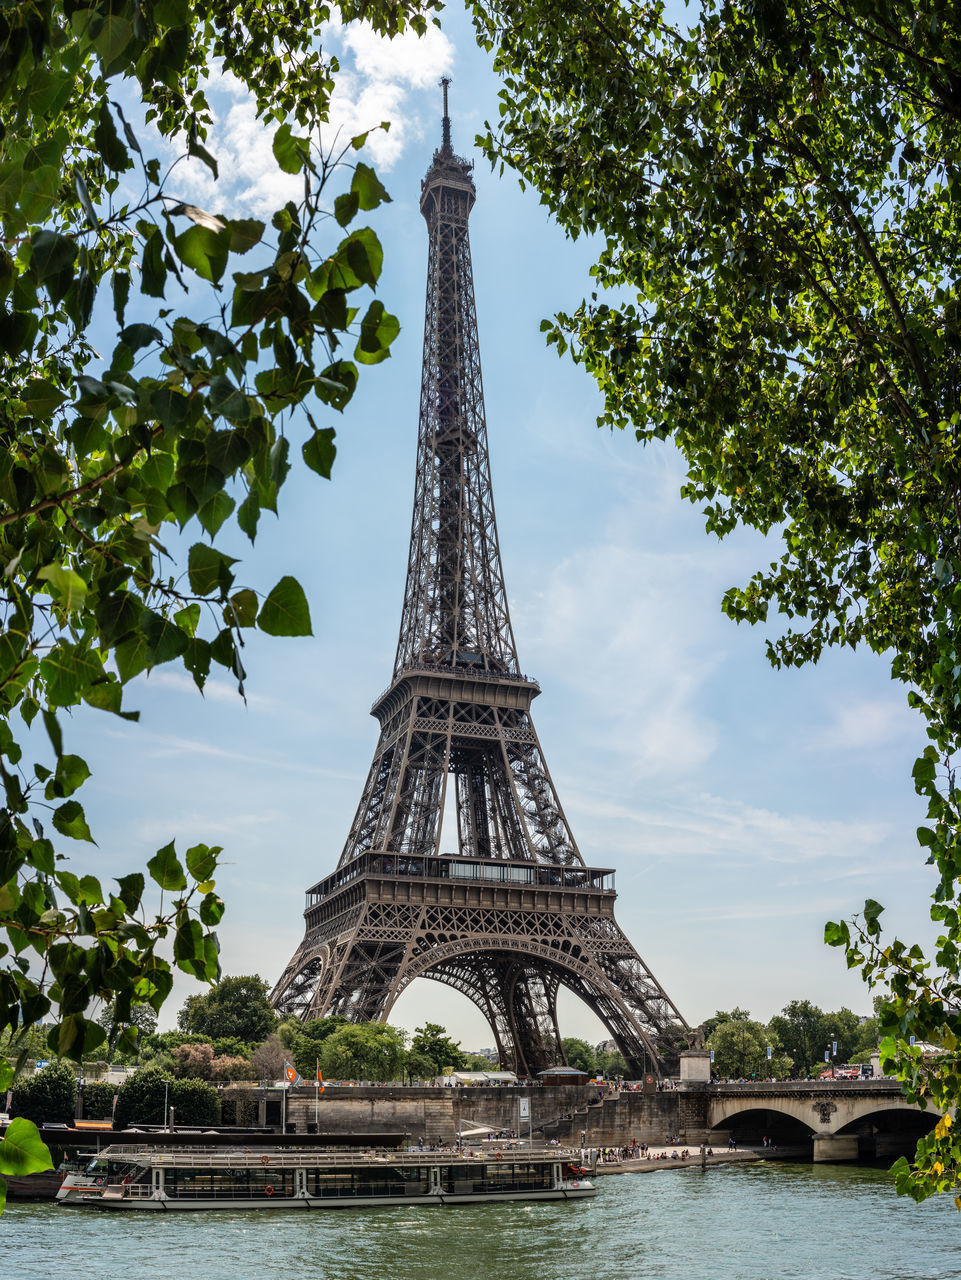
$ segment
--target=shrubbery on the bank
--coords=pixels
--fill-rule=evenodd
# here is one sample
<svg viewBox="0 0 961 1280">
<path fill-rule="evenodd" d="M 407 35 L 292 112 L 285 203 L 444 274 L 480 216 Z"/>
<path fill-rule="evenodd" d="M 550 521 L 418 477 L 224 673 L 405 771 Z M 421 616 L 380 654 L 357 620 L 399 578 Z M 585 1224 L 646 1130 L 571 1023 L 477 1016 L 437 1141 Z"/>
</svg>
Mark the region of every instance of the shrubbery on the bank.
<svg viewBox="0 0 961 1280">
<path fill-rule="evenodd" d="M 77 1082 L 74 1070 L 65 1062 L 57 1061 L 43 1068 L 31 1077 L 22 1080 L 13 1087 L 11 1114 L 15 1117 L 23 1117 L 37 1124 L 50 1123 L 71 1123 L 76 1113 Z"/>
<path fill-rule="evenodd" d="M 200 1079 L 178 1079 L 155 1066 L 149 1066 L 130 1075 L 119 1088 L 114 1123 L 118 1129 L 140 1124 L 161 1125 L 166 1121 L 165 1106 L 174 1108 L 176 1126 L 206 1126 L 219 1124 L 221 1111 L 220 1100 L 216 1089 Z"/>
<path fill-rule="evenodd" d="M 85 1119 L 110 1119 L 112 1115 L 113 1101 L 114 1097 L 117 1092 L 117 1086 L 107 1081 L 91 1081 L 85 1084 L 83 1092 L 83 1114 Z"/>
</svg>

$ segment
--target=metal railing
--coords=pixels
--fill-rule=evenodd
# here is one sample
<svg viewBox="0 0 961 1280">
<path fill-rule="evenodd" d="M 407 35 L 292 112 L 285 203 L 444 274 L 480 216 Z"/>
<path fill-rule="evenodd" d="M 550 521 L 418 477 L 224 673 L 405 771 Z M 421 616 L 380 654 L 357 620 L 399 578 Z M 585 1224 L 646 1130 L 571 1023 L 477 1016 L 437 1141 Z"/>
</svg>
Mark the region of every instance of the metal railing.
<svg viewBox="0 0 961 1280">
<path fill-rule="evenodd" d="M 427 1166 L 457 1164 L 471 1167 L 480 1162 L 492 1162 L 497 1159 L 495 1146 L 488 1150 L 475 1150 L 473 1155 L 454 1151 L 404 1151 L 373 1149 L 364 1152 L 279 1150 L 260 1151 L 231 1149 L 219 1151 L 204 1151 L 189 1147 L 167 1147 L 161 1150 L 154 1147 L 112 1146 L 102 1153 L 105 1158 L 121 1158 L 145 1167 L 207 1169 L 233 1168 L 238 1169 L 310 1168 L 341 1169 L 376 1166 Z M 502 1161 L 505 1166 L 515 1163 L 547 1164 L 573 1156 L 571 1149 L 559 1147 L 546 1151 L 515 1149 L 503 1149 Z"/>
</svg>

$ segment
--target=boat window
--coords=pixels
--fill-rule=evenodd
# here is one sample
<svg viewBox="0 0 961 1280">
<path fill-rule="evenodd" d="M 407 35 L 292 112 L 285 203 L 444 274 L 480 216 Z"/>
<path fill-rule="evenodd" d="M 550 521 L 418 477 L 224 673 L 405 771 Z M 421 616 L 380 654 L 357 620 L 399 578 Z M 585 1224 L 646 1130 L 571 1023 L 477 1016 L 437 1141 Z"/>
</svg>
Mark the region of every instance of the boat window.
<svg viewBox="0 0 961 1280">
<path fill-rule="evenodd" d="M 166 1168 L 163 1187 L 168 1195 L 188 1199 L 246 1199 L 277 1196 L 288 1197 L 294 1195 L 294 1172 L 288 1169 L 232 1169 L 226 1168 L 198 1169 Z"/>
<path fill-rule="evenodd" d="M 372 1165 L 368 1167 L 352 1169 L 310 1169 L 306 1176 L 308 1194 L 321 1198 L 404 1197 L 410 1195 L 426 1195 L 429 1188 L 429 1168 L 425 1166 L 394 1166 Z"/>
<path fill-rule="evenodd" d="M 523 1162 L 504 1162 L 481 1165 L 451 1165 L 441 1169 L 441 1182 L 443 1190 L 451 1194 L 476 1194 L 498 1190 L 516 1192 L 550 1188 L 553 1184 L 552 1165 Z"/>
</svg>

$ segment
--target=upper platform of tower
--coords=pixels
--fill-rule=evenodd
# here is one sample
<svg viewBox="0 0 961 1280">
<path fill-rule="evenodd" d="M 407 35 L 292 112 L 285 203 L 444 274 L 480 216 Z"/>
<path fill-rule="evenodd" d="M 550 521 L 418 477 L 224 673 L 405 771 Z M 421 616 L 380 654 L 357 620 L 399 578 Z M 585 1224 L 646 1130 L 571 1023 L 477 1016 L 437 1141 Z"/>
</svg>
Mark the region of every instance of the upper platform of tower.
<svg viewBox="0 0 961 1280">
<path fill-rule="evenodd" d="M 444 190 L 459 193 L 458 201 L 464 216 L 468 215 L 476 199 L 476 190 L 473 180 L 473 162 L 455 154 L 452 146 L 450 120 L 448 112 L 448 91 L 449 79 L 444 78 L 441 83 L 443 88 L 444 104 L 441 147 L 434 152 L 431 165 L 422 181 L 420 205 L 422 213 L 430 224 L 433 213 L 441 207 L 441 195 Z"/>
</svg>

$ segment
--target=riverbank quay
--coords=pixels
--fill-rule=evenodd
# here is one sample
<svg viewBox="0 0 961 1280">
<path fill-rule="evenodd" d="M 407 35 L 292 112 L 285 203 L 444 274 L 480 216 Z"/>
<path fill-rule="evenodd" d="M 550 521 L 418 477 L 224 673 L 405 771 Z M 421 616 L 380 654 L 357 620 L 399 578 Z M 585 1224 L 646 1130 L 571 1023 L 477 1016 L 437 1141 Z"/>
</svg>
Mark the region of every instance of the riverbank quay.
<svg viewBox="0 0 961 1280">
<path fill-rule="evenodd" d="M 610 1090 L 591 1084 L 447 1087 L 328 1085 L 322 1091 L 306 1085 L 289 1089 L 234 1085 L 222 1091 L 224 1123 L 312 1134 L 370 1131 L 403 1133 L 432 1146 L 455 1141 L 458 1133 L 486 1127 L 495 1133 L 515 1131 L 546 1141 L 556 1139 L 561 1145 L 600 1147 L 663 1142 L 666 1134 L 676 1134 L 687 1144 L 698 1144 L 709 1137 L 703 1120 L 703 1100 L 683 1091 Z M 527 1099 L 531 1118 L 521 1121 L 519 1101 Z"/>
<path fill-rule="evenodd" d="M 792 1146 L 782 1149 L 749 1148 L 733 1150 L 722 1149 L 702 1158 L 699 1150 L 690 1151 L 688 1157 L 674 1156 L 676 1148 L 672 1147 L 649 1148 L 650 1159 L 645 1156 L 638 1159 L 631 1158 L 608 1162 L 599 1160 L 594 1171 L 598 1177 L 616 1174 L 638 1174 L 673 1170 L 775 1161 L 790 1162 L 811 1162 L 811 1147 Z"/>
<path fill-rule="evenodd" d="M 816 1162 L 885 1159 L 913 1151 L 918 1138 L 935 1124 L 939 1116 L 907 1102 L 896 1080 L 723 1083 L 682 1079 L 671 1089 L 602 1088 L 595 1084 L 445 1087 L 327 1085 L 323 1092 L 306 1085 L 296 1088 L 237 1085 L 222 1090 L 223 1124 L 316 1135 L 371 1131 L 406 1135 L 414 1144 L 445 1145 L 455 1141 L 459 1133 L 487 1130 L 498 1136 L 512 1133 L 573 1148 L 660 1146 L 676 1138 L 679 1144 L 696 1150 L 703 1142 L 723 1150 L 732 1136 L 740 1148 L 760 1148 L 765 1137 L 780 1147 L 809 1143 Z"/>
</svg>

